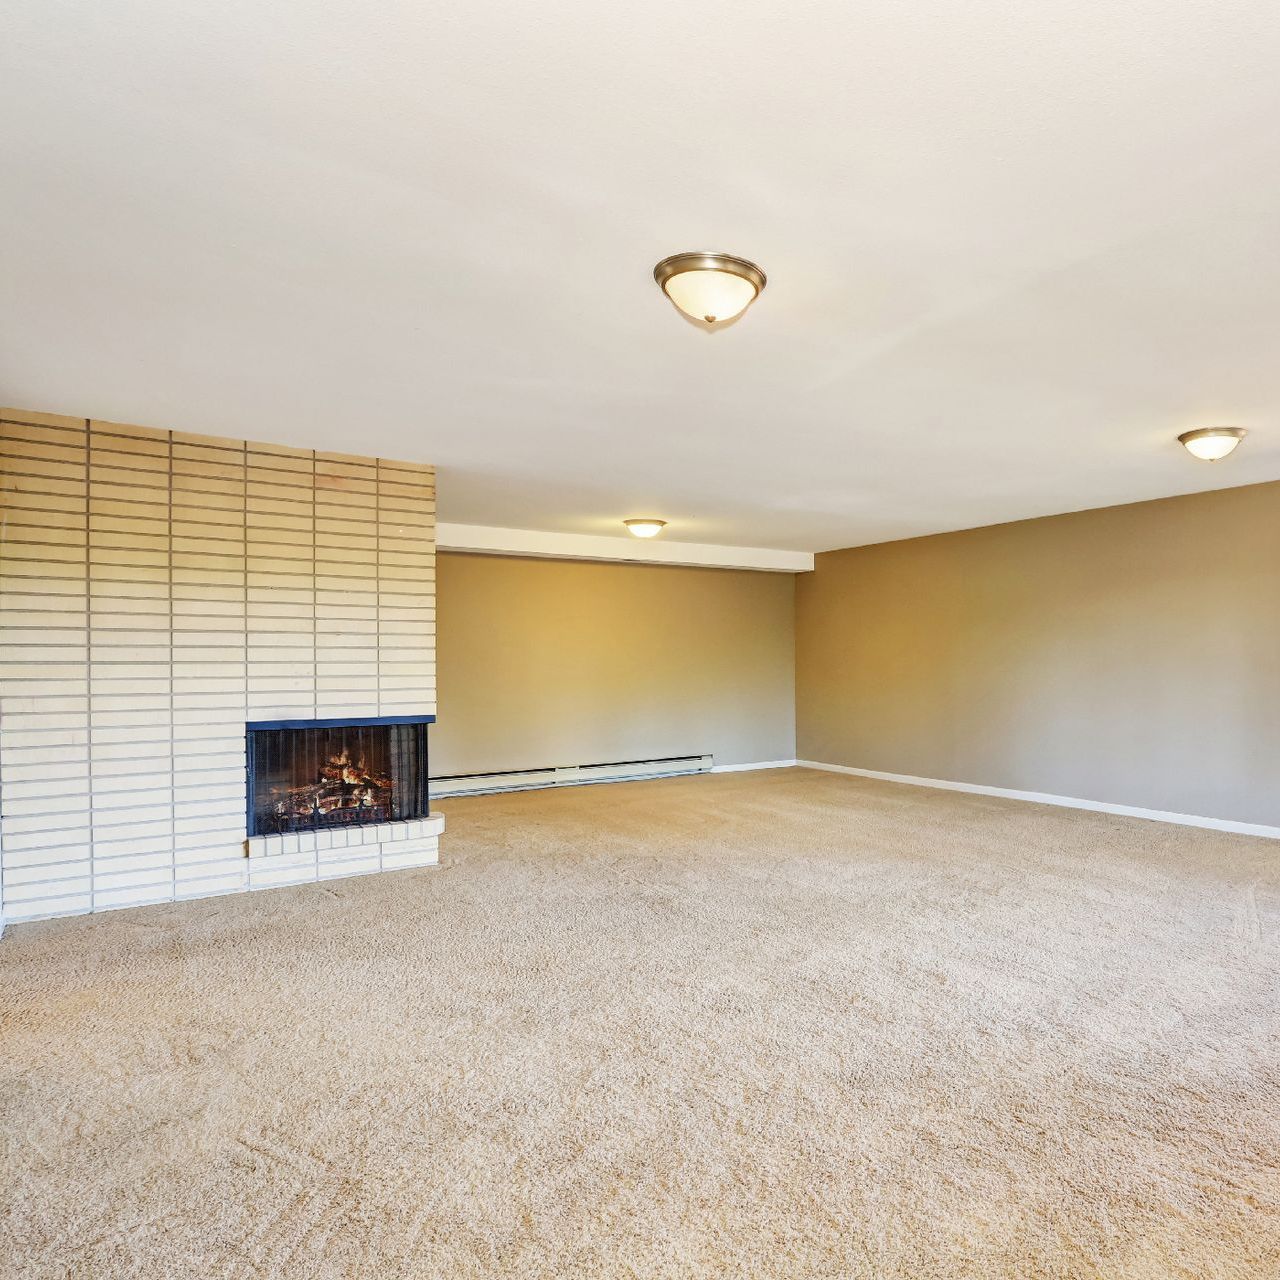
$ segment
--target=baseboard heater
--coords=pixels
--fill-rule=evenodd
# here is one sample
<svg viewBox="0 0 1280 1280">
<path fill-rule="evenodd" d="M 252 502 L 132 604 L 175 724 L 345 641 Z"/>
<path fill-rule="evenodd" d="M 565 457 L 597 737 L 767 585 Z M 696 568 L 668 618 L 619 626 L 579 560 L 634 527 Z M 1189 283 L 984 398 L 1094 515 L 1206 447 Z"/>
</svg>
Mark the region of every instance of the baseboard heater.
<svg viewBox="0 0 1280 1280">
<path fill-rule="evenodd" d="M 638 760 L 442 776 L 430 778 L 430 794 L 432 798 L 598 783 L 637 780 L 711 772 L 714 758 L 708 754 Z"/>
</svg>

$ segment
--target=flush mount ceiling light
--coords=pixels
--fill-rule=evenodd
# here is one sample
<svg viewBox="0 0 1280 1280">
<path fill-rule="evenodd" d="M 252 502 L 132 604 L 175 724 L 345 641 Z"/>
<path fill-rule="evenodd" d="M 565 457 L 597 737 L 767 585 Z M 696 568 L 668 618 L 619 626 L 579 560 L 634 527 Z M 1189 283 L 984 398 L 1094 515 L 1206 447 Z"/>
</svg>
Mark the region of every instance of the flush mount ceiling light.
<svg viewBox="0 0 1280 1280">
<path fill-rule="evenodd" d="M 1247 433 L 1245 429 L 1232 427 L 1211 427 L 1189 431 L 1179 435 L 1178 440 L 1196 459 L 1213 462 L 1224 458 L 1234 450 Z"/>
<path fill-rule="evenodd" d="M 664 259 L 654 267 L 654 279 L 678 309 L 693 320 L 713 325 L 728 321 L 741 314 L 765 288 L 766 274 L 752 262 L 729 254 L 705 252 L 684 252 Z"/>
<path fill-rule="evenodd" d="M 623 521 L 624 525 L 633 536 L 644 538 L 650 538 L 658 535 L 665 526 L 666 522 L 655 518 L 634 518 Z"/>
</svg>

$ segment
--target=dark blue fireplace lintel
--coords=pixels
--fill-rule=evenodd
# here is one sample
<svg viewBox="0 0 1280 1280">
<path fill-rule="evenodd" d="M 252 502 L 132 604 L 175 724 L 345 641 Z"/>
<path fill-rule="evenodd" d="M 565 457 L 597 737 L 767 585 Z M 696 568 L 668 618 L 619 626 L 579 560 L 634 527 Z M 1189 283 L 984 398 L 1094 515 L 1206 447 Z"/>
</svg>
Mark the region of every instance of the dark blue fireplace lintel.
<svg viewBox="0 0 1280 1280">
<path fill-rule="evenodd" d="M 296 719 L 246 722 L 246 731 L 259 731 L 289 729 L 332 728 L 433 723 L 437 720 L 435 715 L 408 715 L 400 716 L 371 717 L 367 716 L 312 719 Z"/>
</svg>

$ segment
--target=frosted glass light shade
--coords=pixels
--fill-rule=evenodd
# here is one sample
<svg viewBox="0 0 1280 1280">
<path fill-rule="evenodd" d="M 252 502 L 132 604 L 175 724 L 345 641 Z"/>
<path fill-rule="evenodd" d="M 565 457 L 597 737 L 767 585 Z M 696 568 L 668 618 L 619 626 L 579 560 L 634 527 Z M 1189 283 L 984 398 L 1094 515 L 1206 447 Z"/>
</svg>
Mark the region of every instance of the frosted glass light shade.
<svg viewBox="0 0 1280 1280">
<path fill-rule="evenodd" d="M 654 518 L 636 518 L 624 520 L 624 525 L 632 535 L 643 538 L 650 538 L 658 535 L 665 526 L 665 521 Z"/>
<path fill-rule="evenodd" d="M 1213 427 L 1200 429 L 1184 433 L 1178 437 L 1180 443 L 1197 459 L 1212 462 L 1226 457 L 1235 449 L 1246 434 L 1245 429 L 1228 427 Z"/>
<path fill-rule="evenodd" d="M 736 317 L 755 299 L 756 292 L 753 286 L 743 278 L 722 271 L 697 270 L 680 273 L 667 281 L 665 288 L 668 296 L 681 311 L 692 318 L 715 324 Z"/>
<path fill-rule="evenodd" d="M 766 278 L 762 270 L 751 262 L 731 255 L 714 253 L 681 253 L 663 260 L 654 269 L 654 278 L 676 307 L 692 319 L 712 325 L 725 322 L 741 314 L 755 299 L 765 286 Z"/>
</svg>

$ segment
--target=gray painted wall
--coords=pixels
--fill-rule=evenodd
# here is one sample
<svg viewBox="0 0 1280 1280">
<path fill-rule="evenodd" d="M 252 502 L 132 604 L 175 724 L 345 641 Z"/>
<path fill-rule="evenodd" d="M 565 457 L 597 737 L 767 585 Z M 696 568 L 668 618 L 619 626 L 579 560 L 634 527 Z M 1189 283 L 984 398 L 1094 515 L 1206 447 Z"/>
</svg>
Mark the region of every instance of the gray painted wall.
<svg viewBox="0 0 1280 1280">
<path fill-rule="evenodd" d="M 1019 789 L 1239 821 L 1280 825 L 1280 482 L 1110 508 L 823 554 L 797 584 L 797 750 L 800 758 L 918 776 Z"/>
</svg>

